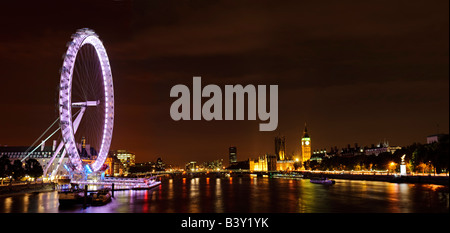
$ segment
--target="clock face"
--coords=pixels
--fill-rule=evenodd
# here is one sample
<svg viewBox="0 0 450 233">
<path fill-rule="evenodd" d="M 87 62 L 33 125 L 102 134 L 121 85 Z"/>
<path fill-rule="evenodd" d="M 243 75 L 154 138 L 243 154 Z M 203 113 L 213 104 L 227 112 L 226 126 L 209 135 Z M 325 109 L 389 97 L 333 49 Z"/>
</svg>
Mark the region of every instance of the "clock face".
<svg viewBox="0 0 450 233">
<path fill-rule="evenodd" d="M 304 142 L 307 144 L 305 145 L 309 145 L 309 141 Z"/>
</svg>

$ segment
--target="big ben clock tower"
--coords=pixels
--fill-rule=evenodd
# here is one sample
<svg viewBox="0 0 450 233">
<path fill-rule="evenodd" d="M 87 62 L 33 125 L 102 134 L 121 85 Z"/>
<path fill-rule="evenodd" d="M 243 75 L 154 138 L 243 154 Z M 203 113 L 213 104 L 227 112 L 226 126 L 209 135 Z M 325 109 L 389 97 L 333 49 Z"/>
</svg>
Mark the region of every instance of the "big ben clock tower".
<svg viewBox="0 0 450 233">
<path fill-rule="evenodd" d="M 306 124 L 305 122 L 305 128 L 303 134 L 303 136 L 301 140 L 302 148 L 302 162 L 304 162 L 308 160 L 310 160 L 311 156 L 311 140 L 308 134 Z"/>
</svg>

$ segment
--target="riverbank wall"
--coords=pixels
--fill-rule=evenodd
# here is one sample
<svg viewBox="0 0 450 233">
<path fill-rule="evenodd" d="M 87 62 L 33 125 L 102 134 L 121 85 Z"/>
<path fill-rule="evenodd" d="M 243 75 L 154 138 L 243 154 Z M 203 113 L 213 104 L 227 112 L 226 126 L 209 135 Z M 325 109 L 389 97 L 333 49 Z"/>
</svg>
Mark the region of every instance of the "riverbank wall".
<svg viewBox="0 0 450 233">
<path fill-rule="evenodd" d="M 395 175 L 381 175 L 359 174 L 344 174 L 334 173 L 306 172 L 302 172 L 305 178 L 316 177 L 321 176 L 326 177 L 332 179 L 337 179 L 358 180 L 377 181 L 381 181 L 399 183 L 413 183 L 428 184 L 449 185 L 449 176 L 437 176 L 429 175 L 431 176 L 421 175 L 409 175 L 405 176 Z"/>
<path fill-rule="evenodd" d="M 21 183 L 21 184 L 1 185 L 0 188 L 0 195 L 8 195 L 17 193 L 36 192 L 42 192 L 55 190 L 56 185 L 53 183 Z"/>
</svg>

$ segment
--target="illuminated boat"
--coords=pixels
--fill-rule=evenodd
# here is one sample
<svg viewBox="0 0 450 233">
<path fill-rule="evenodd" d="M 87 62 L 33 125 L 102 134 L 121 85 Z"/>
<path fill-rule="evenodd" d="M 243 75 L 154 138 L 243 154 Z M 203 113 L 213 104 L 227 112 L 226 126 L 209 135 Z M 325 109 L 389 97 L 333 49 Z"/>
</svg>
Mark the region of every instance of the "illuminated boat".
<svg viewBox="0 0 450 233">
<path fill-rule="evenodd" d="M 311 183 L 320 184 L 335 184 L 335 181 L 333 180 L 331 180 L 327 178 L 311 178 L 310 181 Z"/>
<path fill-rule="evenodd" d="M 161 184 L 161 181 L 159 181 L 155 178 L 157 177 L 150 177 L 152 178 L 143 179 L 143 182 L 137 183 L 136 183 L 132 189 L 135 190 L 151 189 Z"/>
</svg>

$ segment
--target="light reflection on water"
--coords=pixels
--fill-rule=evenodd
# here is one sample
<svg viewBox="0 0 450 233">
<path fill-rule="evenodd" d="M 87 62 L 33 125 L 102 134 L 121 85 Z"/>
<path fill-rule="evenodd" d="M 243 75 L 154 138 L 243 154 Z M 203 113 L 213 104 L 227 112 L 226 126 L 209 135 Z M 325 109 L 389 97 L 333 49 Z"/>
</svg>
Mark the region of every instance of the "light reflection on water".
<svg viewBox="0 0 450 233">
<path fill-rule="evenodd" d="M 200 178 L 185 178 L 163 179 L 162 185 L 150 190 L 136 190 L 116 191 L 113 201 L 105 206 L 81 208 L 83 206 L 60 207 L 57 192 L 17 194 L 10 196 L 0 196 L 0 213 L 10 213 L 14 212 L 23 213 L 56 213 L 60 212 L 71 213 L 211 213 L 233 213 L 262 213 L 278 212 L 291 213 L 319 213 L 342 212 L 406 213 L 423 212 L 449 212 L 449 198 L 448 187 L 438 185 L 400 184 L 384 182 L 364 181 L 337 180 L 335 185 L 329 186 L 310 183 L 308 179 L 276 179 L 249 177 L 216 178 L 202 177 Z"/>
</svg>

